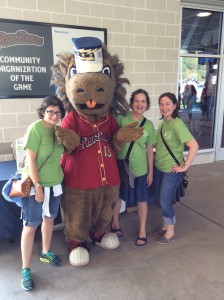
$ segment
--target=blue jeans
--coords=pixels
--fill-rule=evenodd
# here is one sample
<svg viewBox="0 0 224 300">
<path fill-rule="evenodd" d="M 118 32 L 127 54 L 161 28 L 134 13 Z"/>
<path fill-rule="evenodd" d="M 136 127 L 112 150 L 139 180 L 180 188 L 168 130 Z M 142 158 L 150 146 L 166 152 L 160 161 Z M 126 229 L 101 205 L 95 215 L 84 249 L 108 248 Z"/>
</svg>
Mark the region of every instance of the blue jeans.
<svg viewBox="0 0 224 300">
<path fill-rule="evenodd" d="M 154 168 L 154 179 L 153 181 L 155 194 L 156 202 L 160 204 L 162 212 L 164 224 L 169 225 L 174 225 L 176 222 L 175 211 L 174 213 L 173 205 L 175 198 L 176 191 L 181 181 L 182 177 L 182 173 L 163 172 L 159 170 L 156 168 Z"/>
</svg>

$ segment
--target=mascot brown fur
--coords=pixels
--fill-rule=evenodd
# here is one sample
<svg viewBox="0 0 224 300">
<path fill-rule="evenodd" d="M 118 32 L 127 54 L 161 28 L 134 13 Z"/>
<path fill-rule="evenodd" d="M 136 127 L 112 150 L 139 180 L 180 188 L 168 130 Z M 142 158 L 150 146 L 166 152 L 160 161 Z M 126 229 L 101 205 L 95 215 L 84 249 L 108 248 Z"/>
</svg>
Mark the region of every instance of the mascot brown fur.
<svg viewBox="0 0 224 300">
<path fill-rule="evenodd" d="M 99 39 L 86 37 L 75 40 L 75 55 L 70 53 L 58 53 L 58 61 L 53 67 L 52 85 L 57 86 L 57 96 L 63 101 L 68 113 L 61 125 L 56 127 L 56 135 L 59 142 L 63 143 L 67 152 L 63 155 L 62 162 L 64 173 L 64 191 L 61 204 L 62 210 L 62 217 L 65 227 L 64 231 L 66 239 L 69 244 L 69 259 L 71 264 L 75 266 L 86 265 L 89 261 L 89 253 L 90 247 L 87 241 L 88 237 L 93 243 L 107 249 L 116 249 L 119 245 L 119 241 L 115 233 L 108 232 L 114 207 L 118 198 L 120 180 L 116 162 L 115 151 L 119 151 L 122 147 L 123 143 L 135 140 L 141 136 L 143 132 L 142 128 L 135 128 L 136 122 L 120 129 L 112 115 L 119 113 L 125 114 L 130 108 L 125 98 L 126 90 L 123 84 L 129 84 L 128 79 L 120 77 L 123 73 L 124 67 L 117 55 L 112 56 L 108 51 L 106 45 L 102 46 Z M 98 51 L 95 55 L 102 56 L 102 67 L 92 65 L 88 60 L 94 51 Z M 85 51 L 85 46 L 81 45 L 83 41 L 89 45 L 94 44 Z M 77 50 L 80 41 L 82 50 Z M 80 71 L 80 64 L 84 63 Z M 96 47 L 95 42 L 100 43 Z"/>
</svg>

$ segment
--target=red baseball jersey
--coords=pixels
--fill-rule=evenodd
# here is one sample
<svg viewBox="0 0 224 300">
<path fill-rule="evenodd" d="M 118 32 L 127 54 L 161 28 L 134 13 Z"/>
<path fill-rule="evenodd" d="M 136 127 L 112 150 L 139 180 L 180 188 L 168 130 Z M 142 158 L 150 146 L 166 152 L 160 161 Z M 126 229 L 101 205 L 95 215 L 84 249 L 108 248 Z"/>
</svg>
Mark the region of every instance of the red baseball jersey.
<svg viewBox="0 0 224 300">
<path fill-rule="evenodd" d="M 76 111 L 72 111 L 66 116 L 61 125 L 62 127 L 73 130 L 80 136 L 80 145 L 70 154 L 63 154 L 61 164 L 64 171 L 64 185 L 69 188 L 80 189 L 84 190 L 96 188 L 104 186 L 113 186 L 121 184 L 117 166 L 115 153 L 111 146 L 111 141 L 114 134 L 119 128 L 114 118 L 111 114 L 96 122 L 90 120 L 80 115 Z"/>
</svg>

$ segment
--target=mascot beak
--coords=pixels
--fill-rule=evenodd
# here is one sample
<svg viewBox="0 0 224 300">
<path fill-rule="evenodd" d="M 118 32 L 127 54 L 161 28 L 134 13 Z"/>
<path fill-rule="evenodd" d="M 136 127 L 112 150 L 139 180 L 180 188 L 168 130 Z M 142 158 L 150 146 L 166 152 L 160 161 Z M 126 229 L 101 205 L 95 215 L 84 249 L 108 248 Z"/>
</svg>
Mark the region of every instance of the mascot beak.
<svg viewBox="0 0 224 300">
<path fill-rule="evenodd" d="M 94 100 L 87 100 L 86 102 L 86 106 L 89 108 L 95 108 L 96 105 L 96 101 Z"/>
</svg>

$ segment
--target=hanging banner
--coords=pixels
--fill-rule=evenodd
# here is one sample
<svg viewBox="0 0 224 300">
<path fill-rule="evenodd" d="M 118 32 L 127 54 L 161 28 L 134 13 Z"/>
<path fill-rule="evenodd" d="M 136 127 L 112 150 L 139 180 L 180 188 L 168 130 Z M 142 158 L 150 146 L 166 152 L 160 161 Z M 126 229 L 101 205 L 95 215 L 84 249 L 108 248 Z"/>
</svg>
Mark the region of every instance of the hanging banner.
<svg viewBox="0 0 224 300">
<path fill-rule="evenodd" d="M 88 36 L 94 36 L 99 38 L 106 44 L 106 29 L 68 26 L 43 23 L 26 22 L 10 20 L 4 20 L 0 19 L 0 98 L 31 98 L 44 97 L 48 95 L 54 95 L 55 91 L 54 87 L 50 86 L 51 68 L 57 58 L 58 52 L 69 52 L 73 53 L 73 44 L 71 39 L 75 37 Z"/>
</svg>

